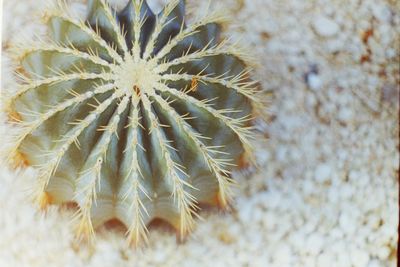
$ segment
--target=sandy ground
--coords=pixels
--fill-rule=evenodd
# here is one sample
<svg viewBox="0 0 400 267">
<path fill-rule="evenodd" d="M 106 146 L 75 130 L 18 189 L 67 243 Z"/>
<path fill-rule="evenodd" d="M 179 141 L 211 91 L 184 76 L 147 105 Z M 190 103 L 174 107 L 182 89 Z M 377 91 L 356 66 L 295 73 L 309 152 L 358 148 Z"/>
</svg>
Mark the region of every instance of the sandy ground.
<svg viewBox="0 0 400 267">
<path fill-rule="evenodd" d="M 235 211 L 226 213 L 211 211 L 203 213 L 204 221 L 200 221 L 193 235 L 184 244 L 178 244 L 173 234 L 163 228 L 152 229 L 148 248 L 137 251 L 125 247 L 123 233 L 118 229 L 99 229 L 94 249 L 74 243 L 70 219 L 72 211 L 52 206 L 46 214 L 37 212 L 26 192 L 35 179 L 35 170 L 10 171 L 2 164 L 0 173 L 0 267 L 42 266 L 249 266 L 364 267 L 395 266 L 397 248 L 399 147 L 398 128 L 400 5 L 397 1 L 351 0 L 281 0 L 223 0 L 218 2 L 230 12 L 237 25 L 229 30 L 253 50 L 261 64 L 254 75 L 265 91 L 273 94 L 264 112 L 270 114 L 268 123 L 258 122 L 258 129 L 267 139 L 257 141 L 257 160 L 262 168 L 244 172 L 236 176 L 241 185 L 237 193 Z M 7 52 L 21 33 L 29 36 L 42 30 L 33 14 L 40 13 L 44 1 L 22 0 L 4 0 L 3 27 L 2 90 L 12 92 L 16 88 Z M 7 127 L 2 123 L 0 136 L 7 135 Z M 85 10 L 79 3 L 73 3 L 75 10 Z"/>
</svg>

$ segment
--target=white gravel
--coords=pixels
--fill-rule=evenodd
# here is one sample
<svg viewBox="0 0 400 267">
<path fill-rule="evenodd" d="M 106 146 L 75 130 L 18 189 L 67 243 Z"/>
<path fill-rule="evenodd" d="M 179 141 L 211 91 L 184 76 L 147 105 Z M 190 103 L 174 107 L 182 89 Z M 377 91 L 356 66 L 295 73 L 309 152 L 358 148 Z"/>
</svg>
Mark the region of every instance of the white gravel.
<svg viewBox="0 0 400 267">
<path fill-rule="evenodd" d="M 149 247 L 139 251 L 126 248 L 122 231 L 99 229 L 96 245 L 91 249 L 83 244 L 79 246 L 73 242 L 72 226 L 69 221 L 72 211 L 53 207 L 45 214 L 36 211 L 26 192 L 34 180 L 34 171 L 12 172 L 1 166 L 0 178 L 0 267 L 21 266 L 232 266 L 266 267 L 305 266 L 372 267 L 395 266 L 397 248 L 399 147 L 398 132 L 399 61 L 400 11 L 397 1 L 351 0 L 281 0 L 224 0 L 218 2 L 231 13 L 237 26 L 230 29 L 248 45 L 261 63 L 255 74 L 265 91 L 274 93 L 264 111 L 270 118 L 268 124 L 260 123 L 256 126 L 269 140 L 257 140 L 257 158 L 261 167 L 257 170 L 248 170 L 236 176 L 241 185 L 237 195 L 235 209 L 232 213 L 204 212 L 193 235 L 184 244 L 177 244 L 174 235 L 162 228 L 151 230 Z M 3 26 L 2 88 L 6 91 L 15 90 L 15 81 L 11 74 L 12 68 L 7 52 L 13 40 L 23 33 L 27 35 L 40 31 L 32 15 L 40 11 L 44 1 L 23 0 L 15 1 L 5 0 Z M 6 135 L 7 129 L 0 126 L 1 135 Z"/>
</svg>

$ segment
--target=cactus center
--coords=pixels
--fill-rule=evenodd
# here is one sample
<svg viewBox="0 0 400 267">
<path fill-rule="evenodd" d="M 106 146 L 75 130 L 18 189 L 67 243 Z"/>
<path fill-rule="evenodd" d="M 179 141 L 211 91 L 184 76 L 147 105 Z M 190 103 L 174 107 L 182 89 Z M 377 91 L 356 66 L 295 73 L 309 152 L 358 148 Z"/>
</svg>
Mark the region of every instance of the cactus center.
<svg viewBox="0 0 400 267">
<path fill-rule="evenodd" d="M 159 76 L 154 70 L 150 63 L 146 61 L 141 59 L 136 63 L 132 58 L 128 58 L 121 64 L 115 67 L 113 71 L 114 79 L 117 89 L 121 91 L 126 94 L 134 94 L 139 95 L 142 93 L 152 94 L 154 89 L 154 84 L 159 81 Z"/>
</svg>

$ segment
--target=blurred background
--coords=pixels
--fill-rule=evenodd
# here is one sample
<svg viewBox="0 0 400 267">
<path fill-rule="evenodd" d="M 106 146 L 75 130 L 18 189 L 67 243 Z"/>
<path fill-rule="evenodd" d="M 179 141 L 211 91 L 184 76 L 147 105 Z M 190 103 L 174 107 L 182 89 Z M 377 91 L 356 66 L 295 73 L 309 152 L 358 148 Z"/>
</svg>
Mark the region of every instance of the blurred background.
<svg viewBox="0 0 400 267">
<path fill-rule="evenodd" d="M 399 189 L 399 134 L 400 2 L 393 0 L 215 0 L 210 3 L 226 10 L 233 20 L 224 34 L 238 39 L 251 50 L 259 62 L 253 76 L 260 84 L 267 104 L 255 124 L 262 137 L 255 141 L 257 149 L 256 156 L 260 168 L 249 168 L 234 175 L 239 184 L 233 212 L 223 213 L 214 209 L 201 213 L 205 220 L 199 221 L 195 232 L 182 245 L 176 242 L 174 234 L 161 227 L 151 230 L 149 247 L 140 250 L 126 249 L 123 232 L 116 229 L 99 229 L 95 247 L 74 244 L 71 221 L 71 210 L 52 207 L 44 214 L 37 211 L 25 191 L 34 182 L 35 173 L 31 169 L 17 172 L 8 170 L 4 165 L 0 165 L 0 267 L 37 266 L 192 266 L 303 267 L 375 267 L 396 266 Z M 15 66 L 8 55 L 14 41 L 23 36 L 28 37 L 46 31 L 38 19 L 46 0 L 4 0 L 2 24 L 2 91 L 16 91 L 16 82 L 12 73 Z M 67 1 L 78 16 L 85 16 L 85 1 Z M 202 10 L 207 1 L 186 0 L 193 11 Z M 6 134 L 5 116 L 1 113 L 0 137 Z M 148 1 L 156 12 L 162 7 L 163 1 Z M 122 7 L 127 0 L 112 0 L 111 4 Z"/>
</svg>

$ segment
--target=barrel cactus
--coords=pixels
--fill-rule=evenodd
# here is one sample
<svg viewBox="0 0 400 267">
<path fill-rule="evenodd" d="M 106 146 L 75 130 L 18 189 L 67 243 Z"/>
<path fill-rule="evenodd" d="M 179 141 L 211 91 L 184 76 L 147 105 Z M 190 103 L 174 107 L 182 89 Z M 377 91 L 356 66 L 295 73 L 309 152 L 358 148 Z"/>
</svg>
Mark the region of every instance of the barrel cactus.
<svg viewBox="0 0 400 267">
<path fill-rule="evenodd" d="M 248 57 L 235 42 L 220 37 L 221 28 L 226 19 L 220 12 L 212 11 L 189 24 L 185 19 L 185 0 L 170 0 L 159 14 L 154 14 L 145 1 L 131 0 L 118 12 L 104 0 L 88 0 L 86 21 L 71 16 L 65 3 L 60 1 L 44 12 L 44 19 L 48 27 L 48 35 L 18 46 L 20 89 L 8 99 L 7 105 L 11 120 L 15 123 L 16 133 L 12 148 L 8 154 L 11 163 L 35 167 L 38 174 L 35 196 L 40 206 L 45 207 L 49 204 L 74 203 L 78 206 L 76 215 L 78 236 L 94 237 L 94 228 L 112 219 L 119 219 L 127 228 L 127 239 L 134 244 L 146 239 L 148 224 L 155 218 L 163 220 L 175 227 L 179 236 L 184 236 L 192 230 L 202 204 L 224 207 L 231 201 L 233 180 L 230 173 L 243 157 L 247 158 L 252 154 L 249 139 L 253 136 L 251 124 L 256 91 L 255 82 L 249 79 Z"/>
</svg>

